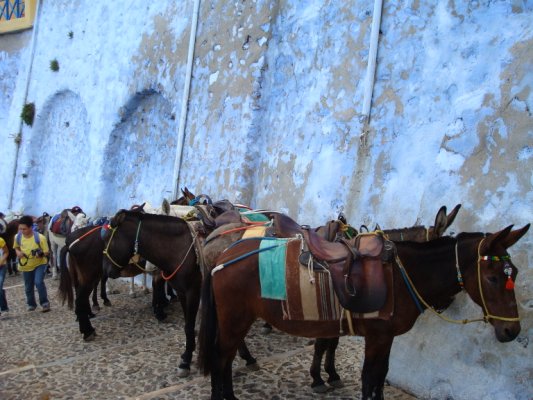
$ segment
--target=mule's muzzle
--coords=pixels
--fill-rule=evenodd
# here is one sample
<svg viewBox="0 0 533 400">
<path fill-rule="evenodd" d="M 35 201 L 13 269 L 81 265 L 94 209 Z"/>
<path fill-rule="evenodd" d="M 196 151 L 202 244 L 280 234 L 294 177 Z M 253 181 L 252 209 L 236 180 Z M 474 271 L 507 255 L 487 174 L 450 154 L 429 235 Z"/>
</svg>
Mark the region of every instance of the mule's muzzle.
<svg viewBox="0 0 533 400">
<path fill-rule="evenodd" d="M 500 326 L 494 326 L 495 331 L 495 335 L 498 341 L 502 343 L 510 342 L 517 338 L 521 330 L 520 322 L 509 324 L 511 323 L 505 323 Z"/>
</svg>

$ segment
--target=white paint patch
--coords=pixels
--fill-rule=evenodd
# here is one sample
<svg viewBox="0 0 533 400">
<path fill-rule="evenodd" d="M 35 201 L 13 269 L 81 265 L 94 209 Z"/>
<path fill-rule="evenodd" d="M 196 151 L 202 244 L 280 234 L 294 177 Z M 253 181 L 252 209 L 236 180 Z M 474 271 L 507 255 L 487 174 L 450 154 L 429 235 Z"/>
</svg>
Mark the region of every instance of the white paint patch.
<svg viewBox="0 0 533 400">
<path fill-rule="evenodd" d="M 465 161 L 464 157 L 458 154 L 450 152 L 442 148 L 436 158 L 436 164 L 444 170 L 451 171 L 458 171 L 461 167 Z"/>
<path fill-rule="evenodd" d="M 209 84 L 210 86 L 216 82 L 218 78 L 219 74 L 219 71 L 216 71 L 216 72 L 210 75 L 209 78 Z"/>
</svg>

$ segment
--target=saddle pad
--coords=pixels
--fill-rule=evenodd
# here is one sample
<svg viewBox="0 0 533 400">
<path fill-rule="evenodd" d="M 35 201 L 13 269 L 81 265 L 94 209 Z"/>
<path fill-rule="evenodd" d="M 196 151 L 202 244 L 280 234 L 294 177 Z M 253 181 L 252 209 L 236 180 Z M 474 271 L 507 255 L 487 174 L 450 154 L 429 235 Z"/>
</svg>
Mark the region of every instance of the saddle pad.
<svg viewBox="0 0 533 400">
<path fill-rule="evenodd" d="M 287 296 L 285 277 L 286 245 L 287 240 L 280 239 L 274 240 L 261 240 L 260 249 L 266 249 L 259 253 L 259 270 L 261 290 L 261 297 L 264 298 L 279 300 L 285 300 Z"/>
<path fill-rule="evenodd" d="M 169 216 L 170 215 L 183 218 L 184 217 L 190 214 L 194 214 L 197 211 L 195 207 L 191 206 L 172 205 L 171 208 L 170 212 Z"/>
<path fill-rule="evenodd" d="M 252 210 L 250 210 L 243 208 L 237 208 L 243 219 L 244 220 L 251 222 L 268 222 L 269 220 L 267 216 L 265 215 Z"/>
<path fill-rule="evenodd" d="M 63 222 L 63 219 L 60 217 L 55 220 L 56 221 L 52 220 L 51 229 L 52 233 L 58 234 L 62 234 L 61 230 L 61 226 Z"/>
<path fill-rule="evenodd" d="M 244 232 L 242 239 L 253 237 L 265 237 L 267 227 L 265 226 L 254 226 L 247 228 Z"/>
<path fill-rule="evenodd" d="M 287 299 L 283 304 L 284 318 L 288 320 L 324 321 L 329 320 L 339 320 L 342 314 L 342 309 L 335 294 L 329 272 L 325 270 L 321 271 L 311 271 L 306 266 L 302 266 L 298 261 L 301 250 L 301 241 L 297 240 L 293 240 L 287 244 L 287 264 L 286 273 Z"/>
</svg>

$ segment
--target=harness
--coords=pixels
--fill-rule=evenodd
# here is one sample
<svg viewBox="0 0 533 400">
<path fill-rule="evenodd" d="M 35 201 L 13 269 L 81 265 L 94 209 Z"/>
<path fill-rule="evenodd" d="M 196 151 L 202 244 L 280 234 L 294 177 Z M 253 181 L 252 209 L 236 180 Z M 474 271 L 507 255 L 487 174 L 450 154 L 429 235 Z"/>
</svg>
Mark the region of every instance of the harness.
<svg viewBox="0 0 533 400">
<path fill-rule="evenodd" d="M 506 317 L 491 315 L 488 309 L 483 292 L 481 281 L 481 261 L 491 260 L 494 261 L 505 261 L 510 260 L 510 255 L 500 256 L 481 256 L 480 251 L 485 238 L 483 238 L 478 245 L 477 270 L 478 286 L 484 315 L 481 318 L 457 320 L 449 318 L 439 313 L 425 301 L 416 289 L 397 253 L 395 255 L 395 259 L 398 266 L 411 295 L 420 312 L 423 314 L 424 310 L 420 305 L 419 301 L 428 309 L 442 319 L 450 323 L 463 324 L 474 322 L 489 322 L 489 319 L 512 322 L 520 321 L 520 317 Z M 457 280 L 461 290 L 464 290 L 464 283 L 460 269 L 458 253 L 458 240 L 455 246 L 455 252 L 457 275 Z M 515 287 L 513 282 L 512 289 L 509 284 L 509 279 L 512 283 L 511 273 L 512 275 L 512 268 L 506 265 L 504 272 L 508 278 L 506 285 L 506 290 L 511 290 Z"/>
</svg>

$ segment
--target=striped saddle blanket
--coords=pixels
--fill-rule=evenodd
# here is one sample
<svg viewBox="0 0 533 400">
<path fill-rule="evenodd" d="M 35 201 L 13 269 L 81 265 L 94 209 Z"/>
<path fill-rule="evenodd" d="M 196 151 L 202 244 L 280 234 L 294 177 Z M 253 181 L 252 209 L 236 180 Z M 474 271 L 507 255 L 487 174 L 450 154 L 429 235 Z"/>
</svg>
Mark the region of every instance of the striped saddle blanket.
<svg viewBox="0 0 533 400">
<path fill-rule="evenodd" d="M 329 271 L 325 269 L 316 269 L 300 264 L 299 259 L 302 248 L 301 240 L 289 239 L 277 239 L 276 242 L 285 241 L 284 245 L 259 253 L 259 269 L 262 297 L 281 301 L 284 318 L 288 320 L 324 321 L 337 320 L 344 317 L 344 312 L 335 293 Z M 392 316 L 393 309 L 392 280 L 392 272 L 390 268 L 385 268 L 387 284 L 389 288 L 386 302 L 382 310 L 372 313 L 352 313 L 353 318 L 371 318 L 388 319 Z M 266 240 L 260 245 L 274 247 L 271 240 Z"/>
</svg>

